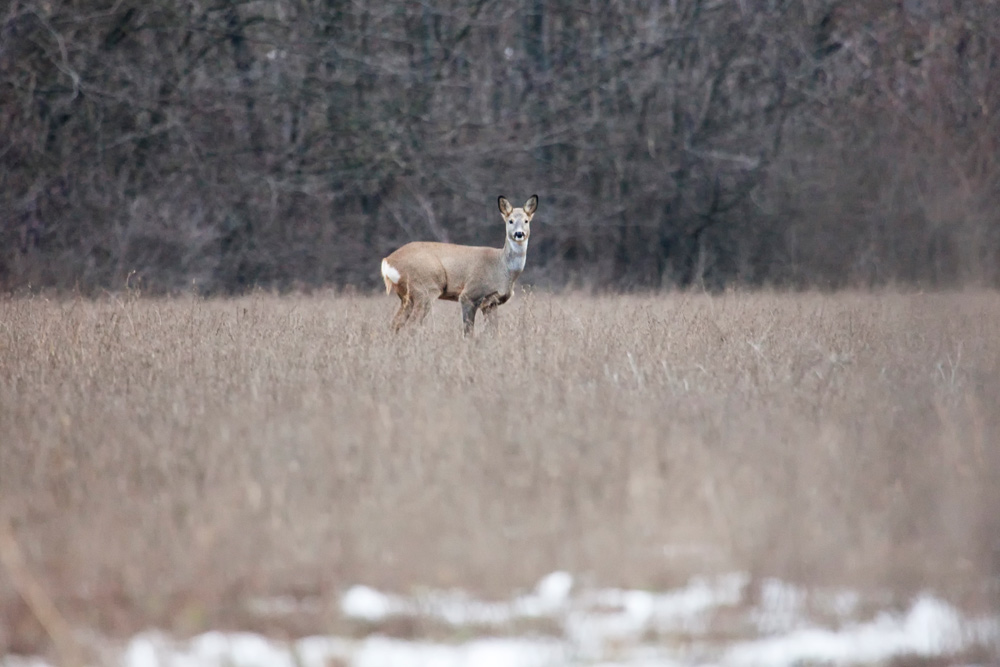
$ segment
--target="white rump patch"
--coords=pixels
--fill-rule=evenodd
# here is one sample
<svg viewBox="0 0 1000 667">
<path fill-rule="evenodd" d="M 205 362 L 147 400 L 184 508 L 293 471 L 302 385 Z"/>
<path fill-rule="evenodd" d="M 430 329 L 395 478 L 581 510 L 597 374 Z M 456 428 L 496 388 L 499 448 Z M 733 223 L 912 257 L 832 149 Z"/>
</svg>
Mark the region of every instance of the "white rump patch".
<svg viewBox="0 0 1000 667">
<path fill-rule="evenodd" d="M 383 259 L 381 265 L 381 271 L 384 278 L 385 278 L 394 284 L 398 284 L 400 277 L 399 271 L 388 263 L 386 259 Z"/>
</svg>

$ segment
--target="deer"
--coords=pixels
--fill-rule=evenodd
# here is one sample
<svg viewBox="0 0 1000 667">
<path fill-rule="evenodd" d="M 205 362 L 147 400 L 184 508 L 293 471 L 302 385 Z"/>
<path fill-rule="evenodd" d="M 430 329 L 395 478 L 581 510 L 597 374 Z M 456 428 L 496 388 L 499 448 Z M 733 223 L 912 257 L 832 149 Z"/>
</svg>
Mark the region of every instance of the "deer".
<svg viewBox="0 0 1000 667">
<path fill-rule="evenodd" d="M 503 196 L 498 196 L 498 204 L 506 229 L 503 249 L 436 242 L 410 242 L 400 247 L 382 260 L 381 271 L 387 294 L 396 293 L 401 303 L 391 322 L 391 330 L 396 332 L 409 323 L 422 323 L 436 298 L 460 303 L 465 336 L 473 335 L 476 315 L 480 309 L 487 318 L 512 296 L 514 283 L 524 270 L 531 220 L 537 209 L 538 195 L 532 195 L 522 207 L 516 208 Z"/>
</svg>

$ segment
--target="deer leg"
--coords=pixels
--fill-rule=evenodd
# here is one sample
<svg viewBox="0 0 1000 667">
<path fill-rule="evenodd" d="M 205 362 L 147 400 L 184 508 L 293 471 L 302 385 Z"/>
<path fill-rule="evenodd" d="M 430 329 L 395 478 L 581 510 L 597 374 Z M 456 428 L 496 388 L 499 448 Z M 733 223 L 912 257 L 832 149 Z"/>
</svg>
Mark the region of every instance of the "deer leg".
<svg viewBox="0 0 1000 667">
<path fill-rule="evenodd" d="M 484 316 L 484 318 L 490 330 L 494 329 L 496 325 L 496 311 L 499 305 L 495 300 L 487 299 L 480 308 Z"/>
<path fill-rule="evenodd" d="M 483 300 L 480 306 L 485 318 L 491 328 L 495 328 L 496 324 L 496 310 L 507 300 L 498 294 L 494 293 Z"/>
<path fill-rule="evenodd" d="M 464 335 L 468 336 L 472 334 L 474 330 L 474 325 L 476 313 L 479 304 L 475 303 L 468 297 L 464 295 L 460 295 L 459 300 L 462 309 L 462 313 L 464 328 Z"/>
<path fill-rule="evenodd" d="M 426 294 L 421 294 L 416 297 L 412 317 L 417 324 L 423 323 L 427 316 L 430 310 L 433 298 Z"/>
<path fill-rule="evenodd" d="M 480 308 L 484 314 L 488 316 L 496 311 L 496 310 L 502 302 L 498 295 L 492 294 L 481 302 Z"/>
<path fill-rule="evenodd" d="M 409 317 L 412 308 L 405 303 L 401 303 L 399 308 L 393 318 L 391 324 L 391 330 L 394 332 L 398 332 L 405 324 Z"/>
<path fill-rule="evenodd" d="M 392 319 L 391 328 L 393 332 L 397 332 L 405 325 L 412 315 L 414 307 L 414 303 L 409 294 L 400 294 L 400 307 Z"/>
</svg>

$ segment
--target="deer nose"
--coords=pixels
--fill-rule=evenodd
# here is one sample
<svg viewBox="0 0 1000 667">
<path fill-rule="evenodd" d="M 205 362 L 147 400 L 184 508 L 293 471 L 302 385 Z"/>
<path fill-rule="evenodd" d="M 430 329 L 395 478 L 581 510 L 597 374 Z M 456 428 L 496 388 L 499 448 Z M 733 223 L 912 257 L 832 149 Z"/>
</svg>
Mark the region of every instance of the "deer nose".
<svg viewBox="0 0 1000 667">
<path fill-rule="evenodd" d="M 517 230 L 519 231 L 515 231 L 514 236 L 515 240 L 520 240 L 524 238 L 525 235 L 523 231 Z"/>
</svg>

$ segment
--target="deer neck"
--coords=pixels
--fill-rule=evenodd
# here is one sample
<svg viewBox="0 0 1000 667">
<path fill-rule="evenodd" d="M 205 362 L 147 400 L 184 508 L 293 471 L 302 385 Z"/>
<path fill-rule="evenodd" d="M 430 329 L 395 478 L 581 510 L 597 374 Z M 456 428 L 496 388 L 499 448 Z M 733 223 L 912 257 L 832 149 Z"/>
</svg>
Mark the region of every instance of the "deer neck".
<svg viewBox="0 0 1000 667">
<path fill-rule="evenodd" d="M 507 237 L 503 250 L 503 262 L 513 282 L 521 273 L 525 266 L 527 246 L 527 242 L 519 244 L 513 242 Z"/>
</svg>

